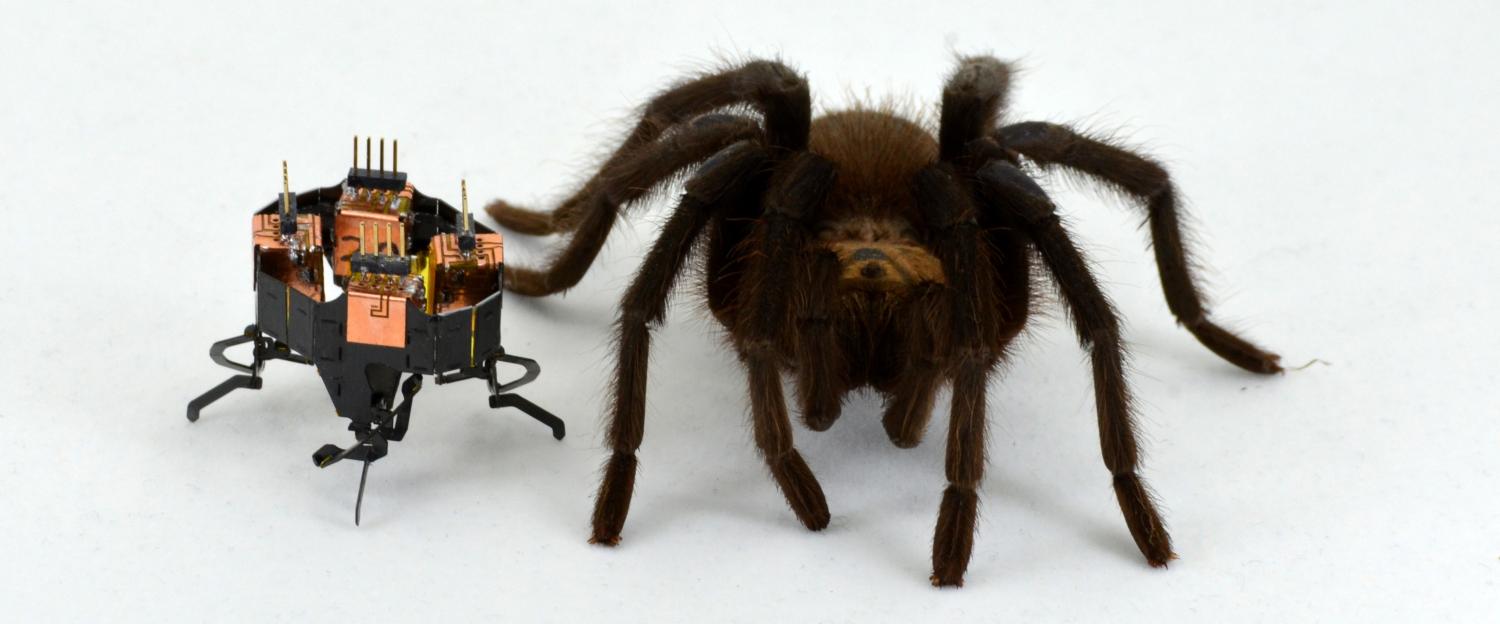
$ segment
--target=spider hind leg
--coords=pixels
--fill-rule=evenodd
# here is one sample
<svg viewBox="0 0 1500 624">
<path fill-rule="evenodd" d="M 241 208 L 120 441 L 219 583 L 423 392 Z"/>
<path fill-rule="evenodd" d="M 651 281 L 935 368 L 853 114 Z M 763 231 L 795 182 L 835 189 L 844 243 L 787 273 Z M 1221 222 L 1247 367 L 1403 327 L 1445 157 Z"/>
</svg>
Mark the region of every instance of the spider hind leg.
<svg viewBox="0 0 1500 624">
<path fill-rule="evenodd" d="M 1223 359 L 1243 369 L 1260 374 L 1280 373 L 1279 356 L 1257 346 L 1209 320 L 1207 307 L 1193 274 L 1180 217 L 1181 212 L 1176 190 L 1164 168 L 1157 162 L 1112 144 L 1104 139 L 1087 136 L 1064 126 L 1040 122 L 1024 122 L 1003 127 L 993 135 L 1001 146 L 1019 153 L 1044 168 L 1059 167 L 1084 174 L 1130 198 L 1145 209 L 1164 294 L 1170 309 L 1181 325 L 1190 331 L 1201 344 Z"/>
<path fill-rule="evenodd" d="M 981 193 L 989 207 L 1015 216 L 1019 229 L 1027 235 L 1051 275 L 1076 330 L 1079 343 L 1089 352 L 1094 381 L 1096 408 L 1102 455 L 1128 528 L 1141 553 L 1153 567 L 1165 566 L 1173 557 L 1170 537 L 1147 488 L 1138 474 L 1139 452 L 1131 398 L 1124 373 L 1125 357 L 1117 314 L 1089 269 L 1086 260 L 1062 224 L 1049 197 L 1034 181 L 1008 162 L 992 161 L 978 171 Z"/>
</svg>

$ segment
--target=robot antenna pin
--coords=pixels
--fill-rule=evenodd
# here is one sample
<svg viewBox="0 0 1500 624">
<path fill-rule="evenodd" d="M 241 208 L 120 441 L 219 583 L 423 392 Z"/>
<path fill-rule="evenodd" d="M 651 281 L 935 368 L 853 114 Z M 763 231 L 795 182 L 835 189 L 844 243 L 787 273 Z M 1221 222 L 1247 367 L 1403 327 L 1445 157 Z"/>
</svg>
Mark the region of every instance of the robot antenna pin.
<svg viewBox="0 0 1500 624">
<path fill-rule="evenodd" d="M 188 403 L 187 419 L 196 422 L 203 408 L 239 388 L 261 389 L 260 371 L 268 360 L 282 360 L 315 366 L 340 416 L 348 419 L 356 442 L 347 448 L 326 444 L 312 455 L 319 468 L 347 459 L 363 462 L 354 518 L 358 525 L 369 464 L 387 454 L 389 442 L 402 440 L 408 429 L 413 400 L 427 374 L 440 384 L 477 378 L 488 382 L 490 408 L 514 407 L 550 427 L 556 440 L 565 437 L 564 421 L 512 391 L 540 375 L 537 361 L 507 353 L 499 342 L 504 273 L 502 236 L 474 221 L 468 210 L 465 182 L 461 210 L 417 191 L 397 168 L 400 147 L 393 140 L 392 169 L 385 169 L 385 139 L 379 140 L 379 169 L 371 167 L 371 141 L 366 137 L 364 167 L 359 166 L 359 137 L 354 138 L 354 162 L 343 183 L 293 195 L 283 161 L 283 189 L 279 198 L 252 215 L 256 322 L 239 335 L 212 344 L 212 360 L 239 373 Z M 253 362 L 244 364 L 226 358 L 227 348 L 251 343 Z M 524 367 L 521 377 L 501 383 L 496 371 L 500 362 Z M 325 291 L 325 259 L 342 294 L 330 299 Z"/>
</svg>

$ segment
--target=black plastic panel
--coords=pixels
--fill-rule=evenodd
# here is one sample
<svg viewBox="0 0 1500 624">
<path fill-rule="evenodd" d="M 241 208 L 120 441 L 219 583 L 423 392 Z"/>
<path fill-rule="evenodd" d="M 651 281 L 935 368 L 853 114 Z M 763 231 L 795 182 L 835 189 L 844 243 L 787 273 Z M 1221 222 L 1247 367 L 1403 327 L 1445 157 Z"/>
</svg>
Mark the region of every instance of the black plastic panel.
<svg viewBox="0 0 1500 624">
<path fill-rule="evenodd" d="M 256 313 L 256 324 L 260 327 L 262 332 L 280 341 L 287 342 L 287 322 L 288 312 L 287 295 L 288 287 L 283 281 L 262 273 L 257 275 L 256 296 L 257 300 Z"/>
</svg>

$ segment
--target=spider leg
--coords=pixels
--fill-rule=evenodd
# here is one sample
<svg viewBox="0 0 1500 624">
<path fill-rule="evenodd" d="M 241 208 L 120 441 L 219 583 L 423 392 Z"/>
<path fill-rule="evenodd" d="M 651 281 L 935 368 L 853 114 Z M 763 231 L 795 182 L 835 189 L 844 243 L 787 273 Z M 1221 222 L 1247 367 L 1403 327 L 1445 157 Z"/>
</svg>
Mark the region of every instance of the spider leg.
<svg viewBox="0 0 1500 624">
<path fill-rule="evenodd" d="M 687 130 L 632 154 L 590 195 L 580 214 L 581 220 L 565 246 L 555 254 L 544 269 L 514 266 L 507 269 L 507 289 L 522 295 L 541 296 L 557 293 L 572 287 L 583 277 L 601 249 L 620 212 L 620 206 L 640 199 L 659 183 L 736 142 L 759 137 L 759 128 L 748 118 L 742 123 L 713 125 Z"/>
<path fill-rule="evenodd" d="M 965 161 L 970 152 L 970 143 L 985 136 L 995 127 L 1007 107 L 1012 71 L 1009 64 L 990 56 L 963 57 L 946 82 L 942 94 L 938 137 L 940 159 L 945 162 Z M 933 349 L 925 347 L 910 350 L 915 354 L 912 367 L 902 378 L 888 403 L 883 423 L 890 438 L 898 447 L 909 448 L 919 444 L 930 417 L 932 399 L 941 380 L 941 364 L 926 356 Z M 934 216 L 941 222 L 960 227 L 962 232 L 948 231 L 954 241 L 977 235 L 968 232 L 970 218 L 960 215 L 965 202 L 953 196 L 952 184 L 933 179 L 925 183 L 936 201 L 946 202 L 934 207 L 941 213 Z M 960 297 L 976 301 L 984 290 L 977 284 L 968 284 Z M 992 344 L 1005 344 L 1010 338 L 995 336 Z M 985 318 L 1009 317 L 998 312 L 986 314 Z M 919 322 L 910 324 L 922 328 L 930 327 L 932 323 Z M 955 340 L 954 345 L 969 345 L 962 340 Z M 956 573 L 961 577 L 963 565 L 959 565 Z M 963 562 L 967 561 L 968 553 L 964 549 Z M 1010 258 L 995 258 L 996 263 Z M 1020 322 L 1010 323 L 1019 328 Z"/>
<path fill-rule="evenodd" d="M 895 446 L 905 449 L 915 448 L 921 443 L 931 418 L 935 395 L 942 381 L 940 371 L 934 367 L 924 367 L 909 369 L 887 397 L 882 422 L 888 437 Z"/>
<path fill-rule="evenodd" d="M 1103 458 L 1113 477 L 1113 486 L 1131 535 L 1151 566 L 1164 566 L 1174 557 L 1168 535 L 1144 481 L 1137 475 L 1138 451 L 1130 398 L 1123 371 L 1124 359 L 1118 319 L 1110 302 L 1101 291 L 1084 258 L 1063 227 L 1047 194 L 1032 180 L 1010 163 L 991 161 L 978 171 L 981 194 L 991 205 L 1014 214 L 1054 278 L 1082 344 L 1090 352 Z"/>
<path fill-rule="evenodd" d="M 629 508 L 637 465 L 636 452 L 642 441 L 644 429 L 645 400 L 651 331 L 664 320 L 667 303 L 676 281 L 720 198 L 740 186 L 746 174 L 761 166 L 766 156 L 760 148 L 746 144 L 736 144 L 709 160 L 688 183 L 676 209 L 665 225 L 623 298 L 617 327 L 618 351 L 613 401 L 608 437 L 613 452 L 605 470 L 596 501 L 590 543 L 617 545 Z"/>
<path fill-rule="evenodd" d="M 486 207 L 487 212 L 504 228 L 522 234 L 537 236 L 571 232 L 577 228 L 587 201 L 604 186 L 605 181 L 619 176 L 639 178 L 639 174 L 631 175 L 630 170 L 641 166 L 636 157 L 653 146 L 653 144 L 642 145 L 630 150 L 621 150 L 597 170 L 594 175 L 554 209 L 549 211 L 530 208 L 499 199 L 491 201 Z M 679 134 L 696 130 L 715 129 L 731 133 L 743 132 L 742 138 L 752 138 L 761 136 L 759 121 L 744 116 L 721 113 L 701 115 L 675 127 L 665 135 L 669 141 Z"/>
<path fill-rule="evenodd" d="M 995 126 L 1006 105 L 1012 70 L 1008 64 L 988 56 L 962 57 L 958 66 L 950 76 L 943 90 L 939 131 L 939 153 L 942 160 L 951 162 L 967 154 L 969 141 L 985 136 Z"/>
<path fill-rule="evenodd" d="M 935 395 L 942 382 L 943 363 L 937 352 L 937 341 L 930 318 L 918 318 L 905 323 L 906 344 L 900 356 L 906 363 L 906 368 L 889 388 L 885 388 L 886 400 L 882 423 L 890 441 L 899 448 L 913 448 L 921 442 L 931 418 Z M 922 300 L 929 298 L 923 295 L 910 310 L 910 314 L 924 314 L 932 304 Z M 945 303 L 946 299 L 936 297 L 938 305 Z"/>
<path fill-rule="evenodd" d="M 797 339 L 798 369 L 797 389 L 803 423 L 815 432 L 829 429 L 841 414 L 843 396 L 849 389 L 846 362 L 835 331 L 832 304 L 835 298 L 842 268 L 835 254 L 825 252 L 811 255 L 805 262 L 810 274 L 807 278 L 807 287 L 800 290 L 803 301 L 793 303 L 799 309 Z"/>
<path fill-rule="evenodd" d="M 1084 136 L 1064 126 L 1039 122 L 1029 122 L 1006 126 L 995 133 L 995 139 L 1003 147 L 1013 150 L 1047 168 L 1058 166 L 1087 174 L 1137 201 L 1146 209 L 1160 277 L 1169 307 L 1178 320 L 1206 347 L 1222 358 L 1248 371 L 1265 374 L 1282 372 L 1278 356 L 1262 349 L 1210 321 L 1188 260 L 1180 221 L 1176 191 L 1165 169 L 1158 163 L 1098 139 Z"/>
<path fill-rule="evenodd" d="M 553 220 L 564 215 L 576 215 L 578 204 L 596 189 L 596 184 L 591 180 L 561 204 L 553 211 L 544 211 L 513 204 L 503 199 L 492 200 L 485 207 L 486 212 L 499 223 L 501 227 L 512 232 L 532 236 L 543 236 L 570 230 L 576 223 L 569 224 L 568 228 L 562 228 Z"/>
<path fill-rule="evenodd" d="M 928 223 L 935 233 L 934 250 L 942 263 L 948 286 L 946 324 L 946 349 L 953 382 L 952 401 L 944 471 L 949 482 L 943 494 L 933 542 L 933 584 L 939 586 L 961 586 L 971 556 L 979 501 L 977 489 L 983 477 L 985 462 L 986 406 L 987 385 L 998 356 L 986 337 L 985 321 L 995 315 L 982 291 L 984 264 L 980 249 L 982 235 L 971 203 L 948 174 L 936 167 L 920 173 L 917 184 L 919 204 L 926 207 Z"/>
<path fill-rule="evenodd" d="M 629 160 L 637 150 L 653 143 L 665 132 L 684 121 L 705 113 L 736 105 L 748 105 L 764 118 L 766 142 L 773 147 L 788 150 L 805 149 L 811 121 L 811 99 L 806 81 L 794 70 L 779 62 L 755 59 L 733 68 L 689 80 L 661 92 L 646 104 L 639 120 L 627 137 L 602 165 L 599 172 L 551 213 L 522 208 L 502 201 L 493 202 L 486 209 L 504 226 L 526 234 L 547 234 L 571 230 L 581 224 L 583 212 L 589 208 L 588 198 L 605 185 L 610 172 Z"/>
<path fill-rule="evenodd" d="M 773 179 L 766 200 L 766 213 L 755 244 L 762 258 L 745 277 L 741 294 L 745 312 L 739 316 L 735 345 L 747 373 L 755 441 L 769 469 L 796 516 L 809 530 L 825 529 L 830 517 L 822 488 L 793 445 L 793 430 L 787 412 L 781 377 L 781 337 L 785 328 L 793 326 L 790 289 L 802 285 L 788 285 L 785 277 L 794 274 L 796 262 L 808 238 L 804 218 L 820 205 L 833 180 L 834 165 L 806 151 L 793 156 Z"/>
</svg>

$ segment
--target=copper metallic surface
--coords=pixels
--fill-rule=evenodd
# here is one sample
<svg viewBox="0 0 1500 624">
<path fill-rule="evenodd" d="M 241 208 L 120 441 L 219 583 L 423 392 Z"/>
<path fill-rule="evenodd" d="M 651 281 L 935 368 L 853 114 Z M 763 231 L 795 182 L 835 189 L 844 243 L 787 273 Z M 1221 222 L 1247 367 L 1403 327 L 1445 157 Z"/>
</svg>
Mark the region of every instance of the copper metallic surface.
<svg viewBox="0 0 1500 624">
<path fill-rule="evenodd" d="M 458 246 L 458 237 L 453 234 L 443 234 L 433 238 L 429 251 L 429 260 L 434 266 L 434 284 L 428 286 L 430 297 L 434 300 L 436 312 L 440 313 L 476 304 L 499 289 L 500 270 L 503 263 L 503 237 L 497 233 L 480 233 L 475 235 L 476 248 L 466 258 Z"/>
<path fill-rule="evenodd" d="M 252 221 L 254 252 L 258 270 L 274 277 L 301 293 L 319 302 L 324 301 L 323 276 L 324 259 L 321 235 L 321 218 L 317 215 L 299 214 L 297 218 L 299 231 L 298 240 L 311 243 L 296 251 L 299 260 L 294 260 L 293 251 L 280 236 L 280 214 L 253 214 Z"/>
<path fill-rule="evenodd" d="M 458 245 L 458 237 L 453 234 L 442 234 L 432 238 L 432 261 L 440 265 L 455 265 L 467 262 L 472 262 L 481 266 L 497 266 L 503 264 L 503 237 L 497 233 L 475 233 L 476 246 L 469 259 L 465 259 Z"/>
<path fill-rule="evenodd" d="M 252 216 L 253 244 L 258 247 L 265 249 L 288 249 L 280 235 L 280 227 L 281 215 L 277 213 L 257 214 Z M 318 215 L 300 214 L 297 217 L 299 232 L 311 233 L 314 246 L 321 246 L 321 219 Z"/>
<path fill-rule="evenodd" d="M 406 331 L 407 301 L 404 297 L 353 287 L 346 292 L 347 309 L 346 338 L 349 342 L 399 348 L 406 347 Z"/>
</svg>

